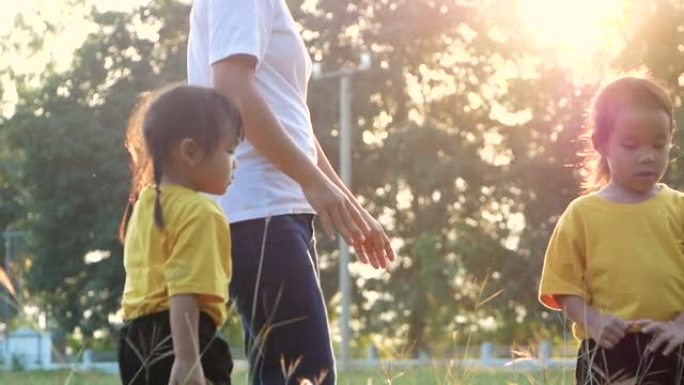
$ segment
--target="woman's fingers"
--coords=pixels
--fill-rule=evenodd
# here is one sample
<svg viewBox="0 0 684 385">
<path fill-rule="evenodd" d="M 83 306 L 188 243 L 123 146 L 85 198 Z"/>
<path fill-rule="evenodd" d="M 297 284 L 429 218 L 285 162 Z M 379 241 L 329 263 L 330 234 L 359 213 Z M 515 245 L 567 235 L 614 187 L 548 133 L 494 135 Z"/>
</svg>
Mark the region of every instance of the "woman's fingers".
<svg viewBox="0 0 684 385">
<path fill-rule="evenodd" d="M 370 244 L 369 247 L 365 248 L 368 252 L 369 260 L 373 261 L 372 262 L 372 266 L 377 269 L 378 268 L 385 268 L 386 264 L 382 258 L 374 244 Z"/>
<path fill-rule="evenodd" d="M 357 225 L 364 235 L 364 239 L 367 234 L 371 232 L 371 227 L 368 221 L 351 201 L 347 199 L 345 203 L 347 209 L 354 223 Z"/>
<path fill-rule="evenodd" d="M 348 245 L 354 245 L 355 243 L 352 237 L 350 229 L 347 226 L 342 216 L 343 215 L 339 210 L 334 208 L 329 210 L 329 212 L 332 224 L 335 229 L 340 235 Z"/>
<path fill-rule="evenodd" d="M 364 246 L 368 251 L 368 249 L 372 250 L 372 254 L 380 267 L 385 268 L 389 265 L 390 261 L 394 260 L 394 253 L 391 247 L 389 239 L 382 226 L 378 221 L 366 214 L 368 218 L 367 219 L 371 229 Z"/>
<path fill-rule="evenodd" d="M 366 238 L 365 232 L 367 233 L 368 226 L 354 206 L 346 199 L 340 206 L 340 215 L 343 220 L 348 232 L 350 236 L 350 241 L 347 242 L 351 245 L 362 244 Z"/>
<path fill-rule="evenodd" d="M 347 244 L 353 247 L 360 262 L 369 264 L 375 268 L 386 268 L 390 261 L 394 260 L 395 256 L 390 244 L 389 240 L 382 227 L 378 222 L 362 209 L 358 209 L 346 198 L 329 205 L 327 210 L 320 210 L 319 215 L 323 224 L 325 233 L 329 235 L 333 231 L 337 231 Z"/>
<path fill-rule="evenodd" d="M 366 251 L 364 249 L 362 245 L 354 245 L 354 250 L 358 260 L 364 264 L 368 264 L 369 260 L 366 255 Z"/>
<path fill-rule="evenodd" d="M 394 251 L 392 247 L 389 239 L 387 235 L 383 231 L 378 238 L 377 245 L 378 252 L 382 255 L 382 258 L 385 262 L 385 266 L 389 265 L 389 263 L 395 259 Z"/>
<path fill-rule="evenodd" d="M 388 248 L 392 253 L 390 258 L 394 257 L 393 252 L 388 245 L 389 241 L 383 230 L 381 225 L 372 217 L 362 209 L 358 210 L 350 203 L 348 208 L 349 212 L 349 218 L 353 219 L 355 216 L 357 221 L 363 224 L 358 226 L 364 231 L 362 244 L 357 245 L 353 245 L 360 261 L 371 265 L 375 268 L 386 268 L 390 257 L 387 253 Z"/>
<path fill-rule="evenodd" d="M 390 262 L 395 260 L 395 254 L 392 246 L 387 236 L 385 234 L 385 239 L 384 250 L 385 254 Z"/>
<path fill-rule="evenodd" d="M 323 178 L 310 185 L 303 187 L 305 196 L 319 216 L 323 225 L 324 231 L 329 238 L 334 238 L 335 232 L 339 233 L 346 242 L 350 245 L 354 245 L 362 242 L 365 236 L 363 236 L 366 225 L 358 212 L 340 189 L 325 178 Z"/>
<path fill-rule="evenodd" d="M 388 264 L 388 258 L 385 252 L 385 239 L 384 241 L 385 236 L 384 232 L 381 232 L 374 237 L 374 253 L 379 265 L 383 268 L 387 268 Z"/>
</svg>

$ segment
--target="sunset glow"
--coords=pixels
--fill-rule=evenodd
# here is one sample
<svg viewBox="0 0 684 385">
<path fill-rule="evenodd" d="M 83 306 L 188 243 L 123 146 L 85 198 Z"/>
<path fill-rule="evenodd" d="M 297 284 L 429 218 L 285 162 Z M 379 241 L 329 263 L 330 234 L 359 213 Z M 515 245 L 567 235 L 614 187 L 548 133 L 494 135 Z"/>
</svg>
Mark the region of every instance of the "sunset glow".
<svg viewBox="0 0 684 385">
<path fill-rule="evenodd" d="M 625 10 L 623 0 L 604 0 L 600 1 L 586 0 L 565 1 L 561 0 L 519 0 L 518 5 L 519 16 L 523 24 L 524 30 L 539 44 L 545 49 L 552 53 L 562 62 L 570 66 L 587 65 L 598 55 L 604 57 L 608 56 L 618 48 L 619 42 L 619 31 L 622 24 Z"/>
</svg>

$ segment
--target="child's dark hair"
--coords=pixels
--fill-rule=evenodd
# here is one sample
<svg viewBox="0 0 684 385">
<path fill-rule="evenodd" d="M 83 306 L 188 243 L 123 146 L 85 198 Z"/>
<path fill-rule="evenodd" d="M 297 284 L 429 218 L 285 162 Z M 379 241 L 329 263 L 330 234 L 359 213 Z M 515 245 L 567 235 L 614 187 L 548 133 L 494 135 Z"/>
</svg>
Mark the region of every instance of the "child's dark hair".
<svg viewBox="0 0 684 385">
<path fill-rule="evenodd" d="M 580 165 L 582 177 L 581 189 L 583 193 L 595 191 L 607 184 L 610 178 L 610 172 L 606 158 L 599 153 L 599 149 L 605 148 L 614 128 L 615 122 L 619 113 L 624 110 L 640 106 L 661 110 L 668 114 L 670 122 L 670 131 L 673 132 L 676 127 L 674 117 L 674 104 L 665 89 L 655 81 L 646 77 L 624 76 L 607 84 L 598 91 L 592 101 L 582 138 L 585 143 L 585 149 L 580 155 L 584 159 Z"/>
<path fill-rule="evenodd" d="M 154 212 L 155 224 L 163 229 L 164 223 L 161 205 L 161 194 L 160 185 L 163 171 L 162 166 L 171 145 L 186 138 L 191 138 L 209 154 L 215 151 L 220 138 L 224 135 L 232 135 L 236 143 L 244 139 L 244 130 L 239 111 L 236 106 L 217 91 L 210 88 L 185 85 L 176 85 L 161 90 L 155 93 L 144 95 L 131 117 L 128 126 L 125 146 L 130 155 L 132 176 L 131 189 L 126 210 L 119 227 L 119 238 L 123 242 L 128 224 L 139 193 L 145 186 L 154 185 L 156 190 L 156 198 Z M 229 132 L 223 132 L 225 126 L 220 123 L 225 119 L 229 119 Z"/>
</svg>

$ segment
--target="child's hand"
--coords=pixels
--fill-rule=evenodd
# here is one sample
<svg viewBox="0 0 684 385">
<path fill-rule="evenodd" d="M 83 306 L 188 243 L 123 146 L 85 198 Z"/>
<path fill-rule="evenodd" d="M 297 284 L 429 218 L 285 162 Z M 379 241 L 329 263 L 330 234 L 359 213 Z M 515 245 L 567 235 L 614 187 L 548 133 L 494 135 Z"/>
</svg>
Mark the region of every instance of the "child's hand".
<svg viewBox="0 0 684 385">
<path fill-rule="evenodd" d="M 192 362 L 188 362 L 175 359 L 173 365 L 169 381 L 169 385 L 206 385 L 203 370 L 201 365 L 198 361 Z"/>
<path fill-rule="evenodd" d="M 587 331 L 590 337 L 600 346 L 609 350 L 614 348 L 625 336 L 632 324 L 616 317 L 605 315 L 597 314 L 592 317 L 588 317 L 587 324 Z"/>
<path fill-rule="evenodd" d="M 652 334 L 654 339 L 647 345 L 647 350 L 652 353 L 658 350 L 665 344 L 665 348 L 661 351 L 663 355 L 666 356 L 673 352 L 676 348 L 684 343 L 684 322 L 678 321 L 663 321 L 641 320 L 636 322 L 637 325 L 641 327 L 641 332 L 647 334 Z"/>
</svg>

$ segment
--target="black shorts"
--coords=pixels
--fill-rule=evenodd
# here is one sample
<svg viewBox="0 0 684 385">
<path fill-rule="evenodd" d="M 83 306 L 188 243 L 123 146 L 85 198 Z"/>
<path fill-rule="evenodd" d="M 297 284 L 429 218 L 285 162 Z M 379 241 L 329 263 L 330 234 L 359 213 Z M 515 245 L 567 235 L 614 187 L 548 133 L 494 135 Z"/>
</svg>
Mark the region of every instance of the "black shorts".
<svg viewBox="0 0 684 385">
<path fill-rule="evenodd" d="M 169 311 L 163 311 L 134 319 L 126 323 L 120 331 L 118 346 L 119 373 L 123 384 L 130 385 L 168 385 L 170 375 L 174 360 L 172 338 L 169 315 Z M 231 385 L 230 377 L 233 367 L 233 363 L 228 344 L 216 334 L 216 328 L 210 317 L 204 313 L 200 313 L 198 332 L 201 356 L 201 363 L 205 377 L 215 385 Z"/>
<path fill-rule="evenodd" d="M 660 351 L 648 354 L 645 349 L 653 336 L 639 333 L 629 333 L 611 350 L 599 347 L 593 340 L 583 340 L 579 349 L 576 371 L 576 380 L 579 385 L 600 385 L 618 383 L 625 379 L 636 380 L 636 382 L 625 381 L 624 384 L 647 385 L 684 385 L 684 350 L 681 346 L 668 356 L 663 356 Z"/>
</svg>

